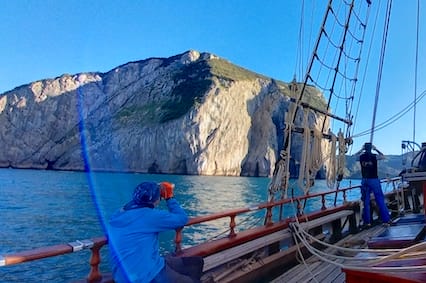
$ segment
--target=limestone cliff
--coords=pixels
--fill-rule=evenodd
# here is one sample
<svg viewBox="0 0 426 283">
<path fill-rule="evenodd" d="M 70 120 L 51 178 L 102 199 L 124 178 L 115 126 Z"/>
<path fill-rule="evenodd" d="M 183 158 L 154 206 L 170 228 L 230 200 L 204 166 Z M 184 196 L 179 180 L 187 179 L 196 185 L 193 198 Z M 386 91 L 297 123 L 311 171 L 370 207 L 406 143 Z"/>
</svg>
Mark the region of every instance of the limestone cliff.
<svg viewBox="0 0 426 283">
<path fill-rule="evenodd" d="M 168 58 L 153 58 L 125 64 L 105 73 L 83 73 L 42 80 L 18 87 L 0 96 L 0 139 L 3 149 L 0 153 L 0 167 L 56 169 L 54 170 L 98 170 L 211 175 L 254 176 L 266 176 L 272 173 L 282 142 L 283 118 L 289 106 L 290 91 L 287 84 L 250 72 L 212 54 L 190 51 Z M 321 94 L 311 89 L 309 98 L 319 104 L 323 103 Z M 318 123 L 318 118 L 311 113 L 312 124 Z M 294 147 L 297 154 L 299 140 L 295 139 Z"/>
</svg>

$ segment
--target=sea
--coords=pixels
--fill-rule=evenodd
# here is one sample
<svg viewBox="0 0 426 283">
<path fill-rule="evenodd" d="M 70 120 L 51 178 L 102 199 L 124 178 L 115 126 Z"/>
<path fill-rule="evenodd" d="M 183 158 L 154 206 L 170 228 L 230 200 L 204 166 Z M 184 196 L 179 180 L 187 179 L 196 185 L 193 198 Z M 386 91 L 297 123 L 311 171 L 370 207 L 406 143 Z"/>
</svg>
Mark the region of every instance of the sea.
<svg viewBox="0 0 426 283">
<path fill-rule="evenodd" d="M 163 175 L 123 173 L 52 171 L 21 169 L 0 169 L 0 256 L 17 252 L 98 237 L 105 234 L 108 221 L 112 214 L 130 200 L 134 187 L 142 181 L 168 181 L 175 184 L 175 197 L 190 217 L 194 217 L 236 208 L 253 207 L 267 200 L 267 190 L 270 178 L 172 175 Z M 0 282 L 71 282 L 86 278 L 90 269 L 90 250 L 84 250 L 75 253 L 8 266 L 0 266 Z M 183 248 L 187 247 L 222 236 L 228 232 L 229 220 L 225 218 L 190 227 L 185 227 L 183 231 Z M 237 218 L 237 231 L 249 228 L 263 221 L 264 211 L 256 211 Z M 160 234 L 161 253 L 166 254 L 174 251 L 174 231 Z M 101 273 L 110 272 L 108 257 L 108 246 L 101 249 L 102 261 L 100 267 Z M 328 190 L 324 180 L 316 180 L 313 192 Z M 307 202 L 306 211 L 315 210 L 321 206 L 321 200 Z M 296 210 L 290 205 L 284 209 L 284 217 L 293 216 Z M 359 184 L 361 180 L 344 180 L 340 187 Z M 347 196 L 349 200 L 359 200 L 359 192 L 356 190 Z M 292 194 L 300 195 L 301 191 L 293 184 Z M 327 198 L 328 206 L 334 202 L 334 194 Z M 162 202 L 159 208 L 166 208 Z M 274 217 L 278 217 L 275 210 Z"/>
</svg>

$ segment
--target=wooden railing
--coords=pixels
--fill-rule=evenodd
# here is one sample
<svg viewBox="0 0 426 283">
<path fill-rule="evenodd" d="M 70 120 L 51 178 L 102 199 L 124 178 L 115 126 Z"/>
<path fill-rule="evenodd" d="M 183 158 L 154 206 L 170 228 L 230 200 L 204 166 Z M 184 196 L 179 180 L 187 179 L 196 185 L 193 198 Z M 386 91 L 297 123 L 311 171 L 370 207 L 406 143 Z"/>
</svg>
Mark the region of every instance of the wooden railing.
<svg viewBox="0 0 426 283">
<path fill-rule="evenodd" d="M 101 261 L 100 249 L 109 242 L 106 237 L 99 237 L 85 240 L 80 240 L 66 244 L 57 245 L 29 250 L 11 254 L 0 255 L 0 266 L 12 265 L 44 258 L 52 257 L 89 249 L 91 250 L 91 255 L 89 263 L 91 267 L 87 278 L 87 282 L 98 282 L 103 278 L 99 269 L 99 265 Z M 326 196 L 331 195 L 342 194 L 341 204 L 335 207 L 344 206 L 347 201 L 347 191 L 360 188 L 360 185 L 357 185 L 333 191 L 322 192 L 271 202 L 262 203 L 251 207 L 234 209 L 199 217 L 191 218 L 185 226 L 189 226 L 229 217 L 229 231 L 228 238 L 233 238 L 238 234 L 235 230 L 236 224 L 236 216 L 249 212 L 261 210 L 266 210 L 266 219 L 265 226 L 273 225 L 273 207 L 282 207 L 286 204 L 292 203 L 297 205 L 297 211 L 298 215 L 304 215 L 304 207 L 301 203 L 309 199 L 320 198 L 322 205 L 320 210 L 327 210 Z M 181 245 L 183 236 L 183 228 L 176 229 L 175 240 L 175 250 L 177 254 L 181 253 L 182 249 Z M 380 182 L 390 182 L 394 184 L 401 178 L 394 178 L 390 179 L 384 179 Z"/>
</svg>

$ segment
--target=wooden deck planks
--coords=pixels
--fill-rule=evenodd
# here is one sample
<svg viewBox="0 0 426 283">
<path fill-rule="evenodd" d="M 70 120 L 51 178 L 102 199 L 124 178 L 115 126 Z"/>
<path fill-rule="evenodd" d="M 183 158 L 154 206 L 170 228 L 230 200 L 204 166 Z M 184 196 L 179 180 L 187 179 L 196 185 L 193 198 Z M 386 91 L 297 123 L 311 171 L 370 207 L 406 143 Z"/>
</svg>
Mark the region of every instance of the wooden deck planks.
<svg viewBox="0 0 426 283">
<path fill-rule="evenodd" d="M 293 273 L 286 277 L 286 282 L 291 283 L 297 283 L 302 281 L 308 276 L 312 273 L 313 275 L 312 270 L 314 269 L 322 263 L 318 261 L 313 263 L 308 264 L 308 262 L 306 265 L 302 263 L 302 264 L 297 265 L 294 269 Z"/>
<path fill-rule="evenodd" d="M 341 283 L 345 282 L 345 275 L 339 266 L 323 261 L 314 256 L 305 259 L 307 266 L 301 262 L 271 282 L 272 283 L 282 283 L 280 282 L 291 283 L 311 282 L 315 283 L 318 282 L 325 283 L 330 282 L 337 283 Z M 365 247 L 369 239 L 383 232 L 384 228 L 381 226 L 377 226 L 353 235 L 349 235 L 334 245 L 349 247 Z M 324 250 L 329 253 L 334 252 L 329 248 Z M 343 263 L 343 259 L 338 259 L 337 262 Z M 310 271 L 307 270 L 309 266 Z M 315 279 L 312 278 L 314 275 Z"/>
</svg>

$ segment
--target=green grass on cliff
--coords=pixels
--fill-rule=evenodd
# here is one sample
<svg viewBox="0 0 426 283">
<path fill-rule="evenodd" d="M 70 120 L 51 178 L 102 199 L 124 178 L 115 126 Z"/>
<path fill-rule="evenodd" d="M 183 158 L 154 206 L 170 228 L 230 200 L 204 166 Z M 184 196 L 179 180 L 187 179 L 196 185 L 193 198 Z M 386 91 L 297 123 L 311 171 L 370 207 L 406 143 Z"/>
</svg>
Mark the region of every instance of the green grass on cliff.
<svg viewBox="0 0 426 283">
<path fill-rule="evenodd" d="M 203 98 L 213 83 L 212 77 L 215 76 L 221 79 L 236 81 L 247 80 L 253 80 L 259 78 L 267 79 L 266 77 L 256 74 L 222 59 L 213 59 L 211 60 L 200 60 L 194 63 L 186 65 L 183 69 L 176 73 L 173 77 L 176 86 L 172 91 L 171 96 L 171 100 L 167 101 L 162 107 L 162 114 L 159 122 L 165 122 L 179 118 L 185 114 L 196 104 L 202 102 Z"/>
<path fill-rule="evenodd" d="M 236 81 L 241 80 L 250 80 L 261 79 L 270 80 L 271 78 L 261 75 L 243 68 L 235 65 L 225 60 L 221 59 L 215 59 L 207 61 L 211 69 L 211 73 L 217 77 Z M 326 108 L 326 102 L 323 96 L 319 92 L 318 90 L 311 86 L 308 86 L 305 90 L 305 94 L 302 101 L 320 109 L 325 110 Z M 287 96 L 296 98 L 294 94 L 288 89 L 288 84 L 278 80 L 275 80 L 281 92 Z M 301 87 L 300 83 L 298 87 Z"/>
<path fill-rule="evenodd" d="M 143 125 L 147 125 L 159 123 L 164 123 L 181 117 L 187 113 L 195 105 L 202 103 L 204 97 L 213 84 L 213 77 L 217 77 L 220 83 L 228 81 L 249 81 L 259 79 L 271 80 L 269 78 L 235 65 L 223 59 L 216 58 L 208 60 L 199 60 L 191 64 L 184 65 L 182 68 L 177 70 L 172 76 L 174 83 L 174 87 L 171 92 L 168 100 L 161 102 L 152 102 L 142 106 L 125 108 L 118 113 L 118 117 L 121 122 L 133 120 Z M 318 108 L 324 109 L 326 105 L 324 100 L 314 88 L 307 89 L 307 94 L 304 101 Z M 275 81 L 284 95 L 293 96 L 286 83 L 279 81 Z M 222 86 L 226 87 L 226 83 Z"/>
<path fill-rule="evenodd" d="M 254 80 L 259 78 L 268 79 L 267 77 L 253 72 L 233 64 L 225 60 L 221 59 L 213 59 L 208 61 L 208 64 L 210 67 L 211 74 L 220 78 L 222 78 L 236 81 L 241 80 Z"/>
<path fill-rule="evenodd" d="M 160 121 L 158 113 L 161 108 L 161 104 L 157 103 L 151 103 L 141 106 L 135 106 L 123 108 L 117 113 L 117 117 L 120 122 L 123 123 L 135 122 L 141 125 L 150 125 L 158 123 Z"/>
</svg>

